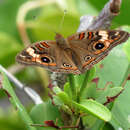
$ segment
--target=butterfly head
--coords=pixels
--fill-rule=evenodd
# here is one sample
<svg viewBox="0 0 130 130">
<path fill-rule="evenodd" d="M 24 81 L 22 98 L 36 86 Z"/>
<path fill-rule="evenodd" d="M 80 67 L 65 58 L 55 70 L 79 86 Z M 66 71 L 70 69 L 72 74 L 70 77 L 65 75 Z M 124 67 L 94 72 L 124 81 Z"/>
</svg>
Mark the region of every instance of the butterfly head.
<svg viewBox="0 0 130 130">
<path fill-rule="evenodd" d="M 63 39 L 63 36 L 61 34 L 57 33 L 56 34 L 55 38 L 56 40 L 59 39 Z"/>
</svg>

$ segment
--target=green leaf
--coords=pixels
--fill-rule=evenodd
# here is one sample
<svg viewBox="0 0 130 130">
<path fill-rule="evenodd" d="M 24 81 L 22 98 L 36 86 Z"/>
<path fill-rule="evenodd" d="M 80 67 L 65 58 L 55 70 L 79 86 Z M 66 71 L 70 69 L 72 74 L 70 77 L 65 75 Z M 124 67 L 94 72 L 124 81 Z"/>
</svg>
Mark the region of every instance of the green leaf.
<svg viewBox="0 0 130 130">
<path fill-rule="evenodd" d="M 85 74 L 82 82 L 81 81 L 80 89 L 78 95 L 78 102 L 84 97 L 84 93 L 87 88 L 89 83 L 93 78 L 95 74 L 95 67 L 91 68 L 93 69 L 88 70 Z M 83 96 L 83 97 L 82 98 L 82 96 Z"/>
<path fill-rule="evenodd" d="M 58 120 L 58 124 L 59 126 L 63 125 L 59 110 L 58 109 L 56 106 L 52 105 L 51 101 L 48 102 L 45 102 L 42 104 L 37 105 L 33 107 L 30 113 L 30 115 L 34 122 L 34 124 L 42 124 L 43 126 L 44 122 L 44 121 L 51 120 L 53 120 L 55 123 L 57 118 Z M 36 126 L 37 130 L 56 130 L 55 128 L 47 127 L 37 127 Z"/>
<path fill-rule="evenodd" d="M 130 37 L 126 42 L 123 47 L 123 49 L 130 63 Z M 123 30 L 124 30 L 130 33 L 130 26 L 123 26 Z"/>
<path fill-rule="evenodd" d="M 124 46 L 124 51 L 126 55 L 128 57 L 129 63 L 130 61 L 130 39 L 129 39 Z"/>
<path fill-rule="evenodd" d="M 3 73 L 0 69 L 0 71 L 2 75 L 1 78 L 2 76 L 2 89 L 4 89 L 4 90 L 8 95 L 10 101 L 14 107 L 18 112 L 21 118 L 25 123 L 29 130 L 37 130 L 35 128 L 30 126 L 30 124 L 34 124 L 33 123 L 31 119 L 26 110 L 20 102 L 15 93 L 13 90 L 13 89 L 8 80 L 8 79 L 4 73 L 4 71 Z"/>
<path fill-rule="evenodd" d="M 123 89 L 122 87 L 118 87 L 110 88 L 108 87 L 105 91 L 104 89 L 102 93 L 101 94 L 101 95 L 95 100 L 101 103 L 103 103 L 107 101 L 106 97 L 113 97 L 120 93 Z"/>
<path fill-rule="evenodd" d="M 72 101 L 70 97 L 69 97 L 67 93 L 63 92 L 59 87 L 55 87 L 54 86 L 53 91 L 57 94 L 52 97 L 54 97 L 54 101 L 57 105 L 62 106 L 64 104 L 70 106 L 71 105 L 71 101 Z"/>
<path fill-rule="evenodd" d="M 69 94 L 69 96 L 72 100 L 72 95 L 69 83 L 67 82 L 64 86 L 64 91 L 68 96 Z"/>
<path fill-rule="evenodd" d="M 101 130 L 102 130 L 103 125 L 104 127 L 105 122 L 103 120 L 97 119 L 96 121 L 91 128 L 91 130 L 98 130 L 96 129 Z"/>
<path fill-rule="evenodd" d="M 86 73 L 79 75 L 75 75 L 75 80 L 77 88 L 78 87 L 82 85 L 80 84 L 82 84 L 87 72 L 86 70 Z M 90 73 L 88 78 L 88 82 L 90 82 L 94 77 L 96 72 L 96 68 L 94 66 L 92 69 L 91 67 Z"/>
<path fill-rule="evenodd" d="M 82 99 L 90 99 L 88 98 L 96 99 L 96 95 L 97 97 L 96 92 L 97 92 L 96 88 L 96 84 L 91 82 L 90 82 L 87 87 L 82 94 Z"/>
<path fill-rule="evenodd" d="M 65 99 L 61 99 L 64 97 L 61 98 L 60 96 L 53 96 L 53 100 L 54 104 L 58 106 L 59 107 L 61 108 L 59 109 L 65 112 L 66 113 L 67 113 L 72 116 L 73 116 L 73 115 L 70 104 L 72 104 L 69 100 L 69 106 L 68 104 L 67 106 L 68 102 L 67 103 L 63 100 Z M 61 112 L 62 111 L 60 111 L 60 112 Z"/>
<path fill-rule="evenodd" d="M 57 95 L 60 99 L 65 105 L 71 106 L 72 102 L 72 101 L 69 97 L 65 92 L 61 92 L 57 94 Z"/>
<path fill-rule="evenodd" d="M 56 86 L 57 87 L 53 87 L 53 91 L 57 94 L 63 91 L 58 87 Z"/>
<path fill-rule="evenodd" d="M 62 100 L 56 95 L 56 97 L 54 94 L 53 98 L 54 104 L 58 106 L 63 106 L 64 104 Z"/>
<path fill-rule="evenodd" d="M 130 85 L 130 81 L 128 81 L 125 86 L 124 88 L 125 88 L 122 94 L 115 100 L 114 105 L 112 109 L 112 118 L 111 123 L 114 127 L 116 129 L 122 128 L 124 130 L 128 130 L 130 127 L 130 105 L 129 100 L 130 102 L 130 96 L 129 91 L 130 93 L 130 87 L 129 87 Z"/>
<path fill-rule="evenodd" d="M 80 111 L 87 114 L 89 113 L 105 121 L 110 121 L 111 119 L 111 113 L 108 108 L 99 103 L 91 99 L 87 99 L 89 100 L 82 100 L 80 104 L 77 103 L 73 101 L 73 104 L 75 108 L 79 109 L 79 111 Z"/>
<path fill-rule="evenodd" d="M 0 109 L 0 129 L 3 130 L 26 130 L 27 129 L 24 123 L 17 113 L 17 111 L 14 111 L 13 108 L 9 107 L 8 111 L 6 106 L 6 110 L 3 108 L 4 109 Z M 4 102 L 5 104 L 7 103 L 5 102 Z M 2 108 L 2 106 L 0 107 Z"/>
<path fill-rule="evenodd" d="M 18 52 L 22 49 L 22 46 L 12 37 L 6 33 L 2 32 L 0 32 L 0 45 L 2 49 L 1 48 L 0 55 L 0 62 L 2 65 L 7 67 L 8 66 L 14 63 L 15 63 L 15 57 Z"/>
<path fill-rule="evenodd" d="M 68 76 L 69 86 L 70 84 L 70 88 L 71 92 L 70 90 L 72 97 L 72 99 L 76 101 L 77 99 L 77 92 L 76 88 L 75 79 L 73 74 L 69 74 Z"/>
</svg>

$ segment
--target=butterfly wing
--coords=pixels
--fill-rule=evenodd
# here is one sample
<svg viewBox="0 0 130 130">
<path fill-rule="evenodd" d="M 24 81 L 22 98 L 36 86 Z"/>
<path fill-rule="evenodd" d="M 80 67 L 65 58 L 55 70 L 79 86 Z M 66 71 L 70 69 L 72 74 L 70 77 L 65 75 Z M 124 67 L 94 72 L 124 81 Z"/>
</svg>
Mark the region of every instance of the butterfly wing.
<svg viewBox="0 0 130 130">
<path fill-rule="evenodd" d="M 76 58 L 80 59 L 80 61 L 78 67 L 79 68 L 81 72 L 83 72 L 87 69 L 89 69 L 95 64 L 102 60 L 103 58 L 107 56 L 110 50 L 117 45 L 121 43 L 126 41 L 128 39 L 129 35 L 127 32 L 119 30 L 100 30 L 98 31 L 86 31 L 75 34 L 67 38 L 67 39 L 69 43 L 71 48 L 73 48 L 73 51 L 79 56 Z M 72 61 L 76 61 L 75 59 Z"/>
<path fill-rule="evenodd" d="M 21 53 L 17 55 L 16 60 L 17 62 L 28 65 L 34 65 L 43 67 L 48 69 L 51 71 L 55 72 L 70 73 L 79 74 L 85 72 L 86 69 L 90 69 L 93 65 L 97 63 L 103 59 L 113 47 L 121 43 L 126 41 L 128 39 L 129 35 L 127 32 L 118 30 L 114 30 L 110 31 L 101 30 L 99 31 L 83 32 L 75 34 L 71 36 L 66 39 L 62 38 L 62 36 L 58 34 L 56 38 L 56 42 L 54 41 L 43 41 L 35 43 L 31 45 L 24 49 Z"/>
<path fill-rule="evenodd" d="M 65 50 L 58 47 L 55 41 L 40 41 L 42 42 L 38 42 L 31 45 L 26 48 L 20 53 L 16 56 L 16 61 L 19 63 L 27 65 L 31 65 L 40 66 L 45 68 L 51 71 L 56 72 L 69 73 L 73 73 L 77 74 L 80 73 L 78 69 L 72 61 L 68 56 L 65 51 Z"/>
</svg>

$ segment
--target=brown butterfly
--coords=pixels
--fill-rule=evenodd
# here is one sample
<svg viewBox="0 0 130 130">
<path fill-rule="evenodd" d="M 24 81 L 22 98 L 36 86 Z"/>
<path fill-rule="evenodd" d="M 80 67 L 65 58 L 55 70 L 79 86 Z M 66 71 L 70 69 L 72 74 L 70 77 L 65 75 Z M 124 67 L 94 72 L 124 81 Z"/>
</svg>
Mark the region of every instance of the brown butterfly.
<svg viewBox="0 0 130 130">
<path fill-rule="evenodd" d="M 67 73 L 80 74 L 91 68 L 92 66 L 100 61 L 105 57 L 106 57 L 111 49 L 117 45 L 127 40 L 129 36 L 129 33 L 124 31 L 118 30 L 100 30 L 96 31 L 85 31 L 78 33 L 75 34 L 65 39 L 60 34 L 56 34 L 55 39 L 56 41 L 47 40 L 43 41 L 37 42 L 31 45 L 24 49 L 21 53 L 17 55 L 16 60 L 17 62 L 28 65 L 33 65 L 40 66 L 46 68 L 51 71 L 56 72 Z"/>
</svg>

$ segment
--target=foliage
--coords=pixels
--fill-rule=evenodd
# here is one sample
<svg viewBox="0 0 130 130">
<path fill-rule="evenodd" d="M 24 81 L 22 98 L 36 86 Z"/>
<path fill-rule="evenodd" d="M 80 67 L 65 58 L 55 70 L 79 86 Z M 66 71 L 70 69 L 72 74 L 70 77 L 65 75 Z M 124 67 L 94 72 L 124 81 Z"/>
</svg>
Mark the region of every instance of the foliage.
<svg viewBox="0 0 130 130">
<path fill-rule="evenodd" d="M 43 104 L 35 105 L 30 112 L 30 114 L 27 113 L 26 110 L 20 102 L 14 92 L 5 74 L 2 71 L 2 87 L 8 94 L 10 100 L 15 109 L 17 108 L 18 113 L 19 113 L 23 123 L 30 129 L 36 129 L 41 130 L 45 129 L 52 130 L 57 128 L 51 127 L 31 127 L 30 124 L 43 124 L 43 121 L 47 125 L 44 121 L 53 120 L 55 124 L 58 118 L 57 126 L 64 126 L 64 123 L 68 126 L 76 126 L 78 121 L 79 115 L 82 119 L 82 123 L 87 127 L 93 130 L 102 129 L 117 129 L 122 128 L 123 130 L 127 130 L 130 126 L 130 119 L 129 110 L 130 106 L 129 102 L 130 98 L 129 91 L 130 80 L 126 84 L 123 91 L 122 85 L 125 80 L 130 72 L 130 39 L 127 42 L 119 46 L 115 47 L 107 57 L 101 62 L 94 67 L 94 68 L 82 75 L 68 75 L 68 82 L 64 86 L 64 90 L 62 90 L 58 87 L 53 87 L 53 94 L 51 93 L 53 97 L 53 101 L 49 99 L 49 100 L 44 102 Z M 27 17 L 26 27 L 28 28 L 28 34 L 32 42 L 41 40 L 46 39 L 54 40 L 55 32 L 59 32 L 66 36 L 70 35 L 76 32 L 79 24 L 79 20 L 81 15 L 88 14 L 98 15 L 99 11 L 103 8 L 107 0 L 100 0 L 100 2 L 96 0 L 62 0 L 61 4 L 58 6 L 54 4 L 45 6 L 30 12 Z M 15 64 L 15 57 L 18 52 L 23 48 L 23 44 L 20 39 L 16 24 L 16 17 L 18 10 L 25 1 L 26 0 L 12 0 L 14 1 L 9 0 L 5 1 L 1 1 L 0 8 L 0 14 L 1 18 L 0 23 L 0 43 L 1 47 L 0 56 L 0 63 L 6 67 L 8 67 Z M 130 32 L 129 14 L 126 12 L 130 12 L 130 8 L 128 6 L 130 3 L 130 1 L 128 0 L 123 1 L 120 15 L 114 19 L 112 24 L 112 28 L 118 27 L 124 25 L 129 25 L 127 26 L 123 26 L 122 29 Z M 17 75 L 21 80 L 27 83 L 34 84 L 35 80 L 37 85 L 41 84 L 46 85 L 40 80 L 45 77 L 35 72 L 38 70 L 33 71 L 29 71 L 29 67 L 22 72 Z M 13 129 L 17 129 L 17 121 L 15 126 L 10 127 L 11 119 L 7 120 L 4 118 L 0 119 L 0 123 L 3 128 L 9 130 Z M 120 93 L 122 92 L 120 96 L 113 102 L 107 105 L 108 109 L 104 104 L 108 101 L 108 97 L 112 98 Z M 61 31 L 59 25 L 62 18 L 64 9 L 62 7 L 67 7 L 67 13 L 64 20 Z M 110 84 L 106 87 L 107 82 L 113 82 Z M 5 122 L 7 122 L 7 128 L 4 127 Z M 21 130 L 24 126 L 18 126 Z M 69 124 L 66 124 L 68 120 L 70 120 Z M 39 81 L 39 75 L 41 76 Z M 7 16 L 7 12 L 9 13 Z"/>
</svg>

